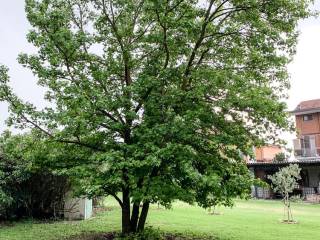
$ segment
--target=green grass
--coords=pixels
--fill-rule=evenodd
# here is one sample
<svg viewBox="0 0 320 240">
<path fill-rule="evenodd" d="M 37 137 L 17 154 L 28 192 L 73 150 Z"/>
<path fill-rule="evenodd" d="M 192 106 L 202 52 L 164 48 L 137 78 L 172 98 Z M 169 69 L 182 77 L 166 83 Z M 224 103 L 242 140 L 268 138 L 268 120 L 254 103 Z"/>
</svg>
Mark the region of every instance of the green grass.
<svg viewBox="0 0 320 240">
<path fill-rule="evenodd" d="M 238 200 L 233 208 L 219 208 L 220 215 L 210 215 L 204 210 L 198 207 L 188 205 L 181 203 L 176 203 L 171 210 L 158 209 L 153 205 L 148 220 L 148 225 L 162 230 L 171 232 L 190 233 L 202 235 L 211 235 L 220 240 L 281 240 L 285 239 L 296 240 L 309 240 L 320 239 L 320 205 L 315 205 L 304 203 L 293 203 L 293 210 L 294 217 L 299 223 L 291 225 L 280 223 L 283 212 L 283 207 L 281 201 L 254 200 L 244 201 Z M 39 223 L 30 221 L 15 223 L 12 225 L 0 227 L 0 240 L 40 240 L 44 239 L 49 240 L 64 239 L 73 235 L 79 235 L 83 233 L 96 233 L 120 230 L 120 209 L 114 206 L 115 202 L 107 200 L 108 205 L 113 207 L 112 210 L 100 213 L 96 217 L 86 221 L 43 223 Z"/>
</svg>

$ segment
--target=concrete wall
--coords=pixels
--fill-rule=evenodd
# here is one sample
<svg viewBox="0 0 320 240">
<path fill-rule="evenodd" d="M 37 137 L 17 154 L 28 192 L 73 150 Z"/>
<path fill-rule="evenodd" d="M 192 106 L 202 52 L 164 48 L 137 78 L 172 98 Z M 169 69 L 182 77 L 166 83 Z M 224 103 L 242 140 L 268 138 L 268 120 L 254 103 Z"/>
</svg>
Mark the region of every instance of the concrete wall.
<svg viewBox="0 0 320 240">
<path fill-rule="evenodd" d="M 93 213 L 93 207 L 92 200 L 87 198 L 74 198 L 69 192 L 66 197 L 65 205 L 64 210 L 64 217 L 69 220 L 83 220 L 91 218 Z"/>
</svg>

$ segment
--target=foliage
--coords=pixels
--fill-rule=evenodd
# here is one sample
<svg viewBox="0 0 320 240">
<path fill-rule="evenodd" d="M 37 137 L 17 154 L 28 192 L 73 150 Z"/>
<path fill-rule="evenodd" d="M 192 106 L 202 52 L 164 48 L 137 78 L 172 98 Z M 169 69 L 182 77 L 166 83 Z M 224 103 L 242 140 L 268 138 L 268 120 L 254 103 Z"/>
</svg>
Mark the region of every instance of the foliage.
<svg viewBox="0 0 320 240">
<path fill-rule="evenodd" d="M 297 181 L 301 179 L 300 174 L 301 170 L 297 164 L 292 164 L 287 167 L 281 168 L 278 172 L 273 175 L 267 177 L 272 181 L 272 186 L 273 190 L 283 195 L 285 195 L 293 192 L 294 189 L 298 187 L 298 185 Z"/>
<path fill-rule="evenodd" d="M 297 181 L 301 179 L 300 172 L 301 170 L 297 164 L 292 164 L 287 167 L 281 168 L 278 172 L 273 175 L 268 177 L 272 182 L 272 187 L 274 191 L 279 193 L 282 194 L 284 202 L 285 207 L 284 212 L 284 221 L 288 222 L 292 222 L 293 221 L 291 209 L 290 199 L 289 194 L 293 192 L 294 189 L 298 187 L 298 183 Z"/>
<path fill-rule="evenodd" d="M 294 195 L 290 197 L 290 201 L 293 202 L 302 202 L 303 200 L 303 198 L 299 195 Z"/>
<path fill-rule="evenodd" d="M 13 200 L 11 196 L 1 188 L 0 191 L 0 219 L 3 218 L 8 218 L 8 213 L 7 215 L 6 211 L 12 204 Z"/>
<path fill-rule="evenodd" d="M 12 136 L 9 132 L 5 132 L 0 138 L 0 219 L 5 220 L 24 217 L 46 218 L 57 217 L 62 214 L 61 209 L 63 206 L 64 195 L 69 188 L 69 184 L 66 177 L 53 175 L 50 171 L 43 168 L 38 167 L 35 160 L 29 157 L 33 155 L 27 152 L 31 150 L 33 145 L 35 136 L 28 134 Z"/>
<path fill-rule="evenodd" d="M 31 103 L 25 103 L 14 94 L 9 86 L 9 79 L 6 67 L 0 67 L 0 100 L 8 101 L 11 115 L 7 122 L 21 128 L 32 127 L 46 135 L 48 139 L 43 141 L 50 145 L 48 153 L 51 161 L 43 160 L 49 165 L 78 177 L 85 193 L 91 195 L 113 195 L 122 207 L 122 226 L 125 233 L 144 229 L 150 203 L 157 202 L 168 207 L 176 199 L 191 203 L 197 202 L 201 207 L 210 207 L 209 197 L 213 195 L 223 205 L 232 205 L 232 198 L 237 196 L 244 197 L 250 193 L 251 178 L 241 154 L 248 155 L 253 147 L 263 144 L 267 139 L 277 141 L 279 132 L 290 128 L 287 120 L 286 105 L 283 101 L 289 84 L 286 67 L 295 51 L 297 36 L 296 26 L 299 19 L 310 16 L 308 9 L 311 0 L 284 0 L 280 1 L 240 0 L 225 1 L 143 0 L 66 0 L 26 0 L 26 13 L 32 28 L 26 38 L 38 49 L 36 55 L 20 54 L 19 63 L 32 70 L 40 85 L 48 89 L 45 98 L 50 103 L 47 108 L 38 111 Z M 122 192 L 122 200 L 117 196 Z"/>
<path fill-rule="evenodd" d="M 283 152 L 279 152 L 281 153 L 276 154 L 273 160 L 275 162 L 283 162 L 289 157 Z"/>
<path fill-rule="evenodd" d="M 11 157 L 13 156 L 7 153 L 9 153 L 8 149 L 16 148 L 15 141 L 11 141 L 14 139 L 10 139 L 10 133 L 6 132 L 0 139 L 0 219 L 8 218 L 10 214 L 11 206 L 17 201 L 16 196 L 14 196 L 16 191 L 15 185 L 19 184 L 29 178 L 30 174 L 28 170 L 29 166 L 29 163 L 25 161 L 21 161 L 20 156 Z"/>
</svg>

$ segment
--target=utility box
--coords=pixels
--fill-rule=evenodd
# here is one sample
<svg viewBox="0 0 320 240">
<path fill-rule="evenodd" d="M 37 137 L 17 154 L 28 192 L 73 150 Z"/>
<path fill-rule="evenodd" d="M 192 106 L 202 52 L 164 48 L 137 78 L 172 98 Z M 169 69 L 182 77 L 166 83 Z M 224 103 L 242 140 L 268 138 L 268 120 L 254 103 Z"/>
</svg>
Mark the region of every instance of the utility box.
<svg viewBox="0 0 320 240">
<path fill-rule="evenodd" d="M 92 199 L 84 198 L 75 198 L 71 197 L 71 194 L 67 194 L 67 195 L 64 208 L 64 215 L 65 219 L 70 220 L 83 220 L 91 218 L 93 214 L 93 206 Z"/>
</svg>

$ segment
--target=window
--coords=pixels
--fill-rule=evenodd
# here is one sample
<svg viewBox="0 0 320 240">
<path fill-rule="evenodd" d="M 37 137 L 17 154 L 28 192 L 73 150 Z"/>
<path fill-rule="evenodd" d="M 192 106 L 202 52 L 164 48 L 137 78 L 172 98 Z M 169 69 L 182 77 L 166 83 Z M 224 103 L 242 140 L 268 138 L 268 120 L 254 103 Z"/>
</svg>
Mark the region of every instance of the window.
<svg viewBox="0 0 320 240">
<path fill-rule="evenodd" d="M 313 120 L 313 115 L 311 114 L 307 114 L 309 115 L 303 115 L 303 121 L 309 121 Z"/>
<path fill-rule="evenodd" d="M 303 136 L 305 137 L 301 139 L 301 145 L 302 149 L 310 148 L 310 137 L 308 136 Z"/>
<path fill-rule="evenodd" d="M 315 135 L 305 135 L 301 140 L 301 150 L 302 156 L 307 157 L 316 157 L 317 155 L 317 150 L 316 146 Z"/>
</svg>

